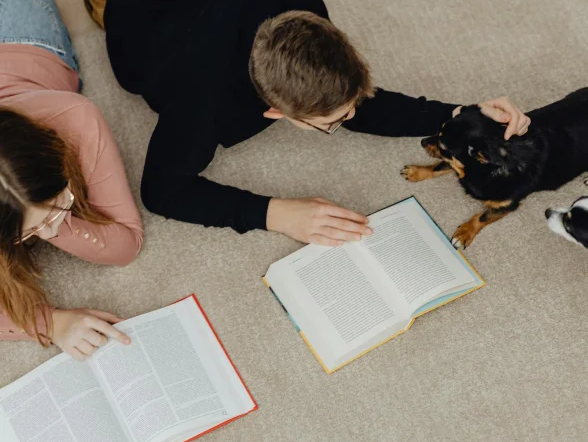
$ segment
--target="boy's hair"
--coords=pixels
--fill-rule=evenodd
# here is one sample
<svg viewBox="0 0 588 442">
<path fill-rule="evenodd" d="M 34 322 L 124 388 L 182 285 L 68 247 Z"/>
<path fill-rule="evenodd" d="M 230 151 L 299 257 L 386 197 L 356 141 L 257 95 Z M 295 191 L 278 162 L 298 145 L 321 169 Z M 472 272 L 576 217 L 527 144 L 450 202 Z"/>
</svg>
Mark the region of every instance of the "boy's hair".
<svg viewBox="0 0 588 442">
<path fill-rule="evenodd" d="M 369 68 L 367 64 L 351 44 L 345 34 L 335 27 L 331 22 L 312 13 L 304 11 L 290 11 L 264 21 L 257 31 L 249 61 L 250 77 L 260 96 L 268 105 L 277 109 L 292 118 L 298 119 L 329 115 L 352 102 L 358 102 L 367 97 L 372 97 L 374 93 Z"/>
</svg>

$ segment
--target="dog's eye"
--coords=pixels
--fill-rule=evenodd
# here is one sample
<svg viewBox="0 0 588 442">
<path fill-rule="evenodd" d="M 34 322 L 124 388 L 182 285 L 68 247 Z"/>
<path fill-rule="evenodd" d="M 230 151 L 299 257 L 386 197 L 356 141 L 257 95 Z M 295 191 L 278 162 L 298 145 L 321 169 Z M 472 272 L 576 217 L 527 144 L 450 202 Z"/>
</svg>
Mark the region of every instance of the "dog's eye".
<svg viewBox="0 0 588 442">
<path fill-rule="evenodd" d="M 473 156 L 473 155 L 475 151 L 475 150 L 472 146 L 468 146 L 468 155 Z"/>
<path fill-rule="evenodd" d="M 570 210 L 569 212 L 566 213 L 564 217 L 565 217 L 566 220 L 570 220 L 572 218 L 572 214 Z"/>
</svg>

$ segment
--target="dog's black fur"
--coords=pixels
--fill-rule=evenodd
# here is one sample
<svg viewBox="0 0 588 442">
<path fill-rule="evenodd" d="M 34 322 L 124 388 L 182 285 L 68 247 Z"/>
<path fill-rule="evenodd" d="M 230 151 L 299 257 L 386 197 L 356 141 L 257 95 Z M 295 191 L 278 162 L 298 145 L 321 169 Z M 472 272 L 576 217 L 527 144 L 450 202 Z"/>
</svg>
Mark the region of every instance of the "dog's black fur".
<svg viewBox="0 0 588 442">
<path fill-rule="evenodd" d="M 479 215 L 477 220 L 471 219 L 465 233 L 459 229 L 454 238 L 456 244 L 466 247 L 481 228 L 516 209 L 521 201 L 530 194 L 537 191 L 556 189 L 588 169 L 588 87 L 572 93 L 559 101 L 528 113 L 532 123 L 524 136 L 514 136 L 508 141 L 504 140 L 505 125 L 497 123 L 483 115 L 478 106 L 466 106 L 456 117 L 444 124 L 437 135 L 423 139 L 421 143 L 430 155 L 443 161 L 430 170 L 436 172 L 429 177 L 440 175 L 444 169 L 453 168 L 458 174 L 460 183 L 468 194 L 487 203 L 488 209 Z M 403 172 L 407 179 L 414 181 L 425 178 L 414 179 L 416 169 L 423 166 L 407 166 Z"/>
</svg>

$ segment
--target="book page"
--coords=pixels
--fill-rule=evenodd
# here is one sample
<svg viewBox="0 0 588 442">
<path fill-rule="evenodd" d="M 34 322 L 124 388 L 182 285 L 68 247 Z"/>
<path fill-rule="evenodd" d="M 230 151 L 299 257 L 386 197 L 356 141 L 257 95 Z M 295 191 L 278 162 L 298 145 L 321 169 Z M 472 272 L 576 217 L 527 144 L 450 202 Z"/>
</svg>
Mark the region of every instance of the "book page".
<svg viewBox="0 0 588 442">
<path fill-rule="evenodd" d="M 201 434 L 205 432 L 210 429 L 210 425 L 205 425 L 207 426 L 195 427 L 186 432 L 174 435 L 165 440 L 160 442 L 185 442 L 193 438 L 195 434 Z M 223 421 L 219 421 L 218 424 L 219 424 Z"/>
<path fill-rule="evenodd" d="M 102 348 L 92 357 L 91 364 L 114 405 L 115 410 L 125 422 L 133 442 L 159 442 L 174 439 L 178 434 L 193 431 L 192 436 L 197 434 L 196 430 L 212 428 L 219 423 L 248 412 L 256 406 L 253 402 L 193 299 L 188 298 L 180 303 L 116 324 L 119 328 L 131 337 L 133 343 L 128 347 L 114 341 Z"/>
<path fill-rule="evenodd" d="M 371 265 L 382 270 L 385 274 L 393 292 L 400 298 L 398 302 L 403 302 L 411 312 L 435 298 L 475 283 L 474 278 L 456 257 L 451 249 L 451 245 L 445 242 L 427 220 L 428 216 L 415 199 L 409 199 L 369 216 L 370 224 L 375 233 L 370 237 L 365 237 L 360 243 L 360 248 Z"/>
<path fill-rule="evenodd" d="M 98 382 L 88 364 L 76 361 L 67 355 L 61 354 L 47 362 L 15 382 L 0 390 L 0 425 L 2 442 L 128 442 L 127 437 Z"/>
<path fill-rule="evenodd" d="M 393 304 L 383 280 L 366 262 L 353 243 L 347 243 L 340 247 L 307 246 L 272 265 L 266 275 L 266 279 L 288 312 L 303 332 L 315 351 L 326 365 L 334 364 L 341 358 L 371 343 L 371 339 L 384 333 L 390 335 L 390 331 L 408 319 L 410 313 Z"/>
</svg>

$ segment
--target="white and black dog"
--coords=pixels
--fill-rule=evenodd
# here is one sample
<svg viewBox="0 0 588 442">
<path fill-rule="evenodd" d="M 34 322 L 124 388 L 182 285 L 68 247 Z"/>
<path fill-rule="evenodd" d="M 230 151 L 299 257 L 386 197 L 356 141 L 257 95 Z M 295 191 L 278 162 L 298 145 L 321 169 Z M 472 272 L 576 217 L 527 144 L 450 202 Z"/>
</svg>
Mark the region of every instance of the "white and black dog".
<svg viewBox="0 0 588 442">
<path fill-rule="evenodd" d="M 588 196 L 577 199 L 569 208 L 550 208 L 546 210 L 545 214 L 549 228 L 557 234 L 572 242 L 588 248 Z M 588 185 L 588 179 L 584 182 Z"/>
</svg>

